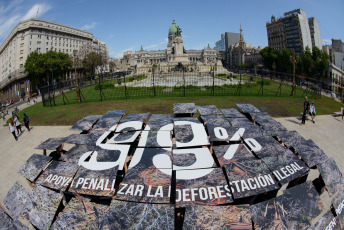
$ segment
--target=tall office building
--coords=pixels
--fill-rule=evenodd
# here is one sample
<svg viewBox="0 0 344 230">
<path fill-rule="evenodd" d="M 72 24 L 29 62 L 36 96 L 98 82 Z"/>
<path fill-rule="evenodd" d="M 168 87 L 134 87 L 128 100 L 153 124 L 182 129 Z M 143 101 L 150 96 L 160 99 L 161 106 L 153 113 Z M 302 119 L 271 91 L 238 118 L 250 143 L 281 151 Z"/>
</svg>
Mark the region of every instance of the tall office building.
<svg viewBox="0 0 344 230">
<path fill-rule="evenodd" d="M 106 50 L 105 55 L 108 55 L 107 47 L 105 43 L 97 39 L 89 32 L 64 25 L 39 19 L 30 19 L 21 22 L 12 30 L 0 47 L 0 101 L 2 102 L 12 99 L 24 98 L 31 90 L 31 85 L 24 70 L 24 65 L 28 55 L 35 50 L 40 53 L 44 53 L 52 49 L 53 51 L 67 53 L 65 54 L 73 55 L 74 50 L 78 51 L 83 47 L 89 45 L 95 52 Z"/>
<path fill-rule="evenodd" d="M 226 51 L 225 42 L 225 34 L 221 34 L 221 40 L 217 41 L 215 44 L 216 50 L 217 52 L 221 52 Z"/>
<path fill-rule="evenodd" d="M 310 30 L 311 38 L 312 42 L 312 46 L 315 47 L 315 46 L 319 48 L 319 50 L 322 50 L 322 42 L 321 38 L 320 31 L 317 19 L 313 17 L 312 17 L 308 19 Z"/>
<path fill-rule="evenodd" d="M 308 20 L 306 13 L 301 9 L 297 9 L 284 13 L 283 17 L 276 19 L 273 15 L 271 18 L 271 22 L 267 22 L 266 26 L 267 30 L 268 42 L 268 46 L 272 48 L 281 50 L 285 48 L 293 50 L 297 53 L 301 54 L 302 50 L 306 49 L 307 46 L 312 50 L 312 46 L 316 46 L 321 49 L 321 40 L 319 28 L 317 20 L 315 18 L 311 18 Z"/>
</svg>

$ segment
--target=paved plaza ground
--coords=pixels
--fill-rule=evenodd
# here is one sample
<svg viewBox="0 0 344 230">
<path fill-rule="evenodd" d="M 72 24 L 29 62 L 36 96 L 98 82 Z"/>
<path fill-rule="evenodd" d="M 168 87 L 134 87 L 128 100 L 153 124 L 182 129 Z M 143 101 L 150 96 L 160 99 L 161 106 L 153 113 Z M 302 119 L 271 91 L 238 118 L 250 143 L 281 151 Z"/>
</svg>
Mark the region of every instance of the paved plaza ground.
<svg viewBox="0 0 344 230">
<path fill-rule="evenodd" d="M 71 134 L 80 132 L 69 130 L 70 126 L 33 126 L 29 133 L 24 126 L 24 132 L 19 136 L 19 140 L 15 141 L 7 126 L 3 126 L 4 122 L 1 118 L 0 125 L 0 155 L 1 159 L 0 166 L 0 197 L 2 207 L 3 205 L 3 201 L 10 188 L 17 180 L 29 190 L 30 186 L 26 180 L 21 176 L 16 173 L 19 169 L 33 153 L 37 153 L 42 154 L 42 150 L 35 149 L 41 142 L 53 137 L 65 137 Z M 344 162 L 342 157 L 344 156 L 344 143 L 343 139 L 344 133 L 344 121 L 339 117 L 334 117 L 330 115 L 323 115 L 321 116 L 317 116 L 314 124 L 307 120 L 305 125 L 299 125 L 300 121 L 299 117 L 276 118 L 276 120 L 283 124 L 288 130 L 295 130 L 301 134 L 305 139 L 311 139 L 325 152 L 327 156 L 334 158 L 342 173 L 344 173 Z M 315 178 L 319 175 L 317 170 L 312 170 L 307 180 L 311 180 Z M 329 204 L 329 199 L 325 197 L 321 197 L 327 207 Z M 73 146 L 66 144 L 64 149 L 67 150 Z M 26 103 L 18 108 L 22 109 L 27 106 Z"/>
</svg>

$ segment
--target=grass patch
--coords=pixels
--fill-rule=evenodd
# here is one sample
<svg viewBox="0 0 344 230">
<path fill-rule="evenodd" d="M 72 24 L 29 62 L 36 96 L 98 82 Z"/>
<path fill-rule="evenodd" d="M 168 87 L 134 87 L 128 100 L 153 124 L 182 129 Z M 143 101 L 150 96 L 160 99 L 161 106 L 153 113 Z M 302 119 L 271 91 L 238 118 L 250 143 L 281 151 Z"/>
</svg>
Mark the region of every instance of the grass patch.
<svg viewBox="0 0 344 230">
<path fill-rule="evenodd" d="M 198 96 L 196 97 L 167 97 L 145 98 L 130 99 L 124 100 L 106 101 L 94 103 L 69 104 L 64 106 L 44 107 L 42 103 L 38 103 L 20 111 L 19 118 L 23 120 L 23 113 L 26 113 L 30 119 L 30 125 L 40 125 L 44 126 L 55 125 L 63 125 L 70 126 L 83 117 L 89 115 L 101 115 L 111 110 L 126 110 L 128 114 L 149 112 L 152 114 L 173 114 L 173 103 L 188 103 L 192 102 L 198 105 L 215 105 L 219 108 L 235 108 L 237 103 L 247 103 L 252 104 L 257 107 L 261 107 L 272 116 L 277 117 L 299 116 L 302 110 L 304 98 L 286 97 L 261 97 L 239 96 Z M 341 109 L 341 104 L 327 97 L 323 97 L 319 99 L 310 99 L 315 103 L 317 115 L 331 114 Z"/>
</svg>

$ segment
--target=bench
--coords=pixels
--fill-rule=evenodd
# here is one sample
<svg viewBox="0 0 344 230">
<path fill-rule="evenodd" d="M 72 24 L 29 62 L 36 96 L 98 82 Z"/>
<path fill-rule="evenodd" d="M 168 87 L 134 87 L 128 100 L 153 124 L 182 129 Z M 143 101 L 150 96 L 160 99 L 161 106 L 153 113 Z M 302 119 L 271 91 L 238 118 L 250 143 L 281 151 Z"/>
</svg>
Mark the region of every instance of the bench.
<svg viewBox="0 0 344 230">
<path fill-rule="evenodd" d="M 334 112 L 333 116 L 335 116 L 333 117 L 342 116 L 344 108 L 343 109 L 342 107 L 340 112 Z"/>
</svg>

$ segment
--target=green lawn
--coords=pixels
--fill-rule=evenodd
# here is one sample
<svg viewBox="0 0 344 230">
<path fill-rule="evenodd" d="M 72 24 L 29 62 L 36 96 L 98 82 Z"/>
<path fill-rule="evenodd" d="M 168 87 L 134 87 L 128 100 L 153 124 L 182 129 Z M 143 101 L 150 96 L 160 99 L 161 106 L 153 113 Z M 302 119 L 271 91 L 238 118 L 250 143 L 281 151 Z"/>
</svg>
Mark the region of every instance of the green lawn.
<svg viewBox="0 0 344 230">
<path fill-rule="evenodd" d="M 291 85 L 265 79 L 263 80 L 264 84 L 262 88 L 262 79 L 257 77 L 250 81 L 252 78 L 243 74 L 242 79 L 243 83 L 240 89 L 238 89 L 238 85 L 231 85 L 215 86 L 214 88 L 211 86 L 191 86 L 191 85 L 175 87 L 158 86 L 154 87 L 133 87 L 129 86 L 125 87 L 123 83 L 123 78 L 121 86 L 117 84 L 117 79 L 108 80 L 101 83 L 102 87 L 102 91 L 99 90 L 99 85 L 97 84 L 81 87 L 81 100 L 85 102 L 110 101 L 114 100 L 132 98 L 130 99 L 143 98 L 166 97 L 188 97 L 211 96 L 213 95 L 218 96 L 265 96 L 271 97 L 275 96 L 282 97 L 289 97 L 292 89 Z M 75 91 L 65 92 L 63 96 L 56 96 L 55 101 L 56 105 L 76 103 L 76 95 Z M 297 87 L 295 97 L 303 97 L 305 96 L 314 97 L 313 92 L 305 90 Z M 139 81 L 145 79 L 145 76 L 140 76 L 135 80 Z M 133 78 L 126 78 L 126 82 L 132 82 Z M 236 76 L 236 80 L 240 77 Z"/>
<path fill-rule="evenodd" d="M 77 121 L 83 117 L 89 115 L 103 114 L 110 110 L 126 110 L 127 114 L 149 112 L 159 114 L 173 114 L 173 103 L 182 103 L 193 102 L 197 105 L 215 105 L 219 108 L 235 108 L 237 103 L 250 103 L 257 107 L 260 107 L 274 117 L 300 116 L 302 109 L 304 98 L 290 97 L 270 97 L 266 96 L 262 97 L 238 96 L 199 96 L 195 97 L 166 97 L 144 98 L 138 98 L 132 99 L 97 102 L 93 102 L 77 104 L 70 104 L 62 106 L 48 107 L 43 107 L 42 103 L 38 103 L 24 110 L 20 111 L 19 116 L 21 120 L 25 112 L 30 118 L 30 125 L 72 125 Z M 323 97 L 320 99 L 310 99 L 315 102 L 316 110 L 318 115 L 329 114 L 340 110 L 341 104 L 327 97 Z"/>
</svg>

